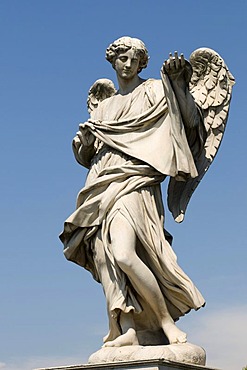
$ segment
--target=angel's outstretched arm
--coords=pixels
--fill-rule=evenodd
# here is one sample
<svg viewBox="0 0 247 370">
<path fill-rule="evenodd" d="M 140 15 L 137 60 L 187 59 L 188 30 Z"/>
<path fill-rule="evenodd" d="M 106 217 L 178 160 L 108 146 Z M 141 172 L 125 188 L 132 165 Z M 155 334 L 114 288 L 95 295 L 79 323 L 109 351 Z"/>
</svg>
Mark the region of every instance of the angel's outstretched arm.
<svg viewBox="0 0 247 370">
<path fill-rule="evenodd" d="M 163 70 L 168 76 L 176 96 L 177 100 L 185 126 L 189 128 L 194 128 L 198 126 L 200 121 L 200 115 L 194 100 L 190 93 L 188 84 L 189 80 L 188 72 L 188 66 L 182 53 L 179 57 L 177 52 L 175 52 L 174 56 L 170 53 L 169 59 L 166 60 L 163 65 Z"/>
</svg>

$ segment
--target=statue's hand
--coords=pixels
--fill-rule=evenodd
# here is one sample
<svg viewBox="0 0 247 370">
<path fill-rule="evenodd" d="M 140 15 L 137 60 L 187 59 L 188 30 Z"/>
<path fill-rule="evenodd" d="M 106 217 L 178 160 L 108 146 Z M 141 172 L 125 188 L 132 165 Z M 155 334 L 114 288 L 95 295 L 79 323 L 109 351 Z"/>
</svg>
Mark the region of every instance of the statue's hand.
<svg viewBox="0 0 247 370">
<path fill-rule="evenodd" d="M 76 135 L 76 137 L 78 137 L 82 145 L 86 146 L 90 146 L 94 142 L 95 138 L 89 130 L 88 128 L 91 128 L 89 129 L 94 130 L 95 129 L 93 125 L 90 121 L 86 121 L 88 122 L 80 123 L 79 126 L 79 130 Z"/>
<path fill-rule="evenodd" d="M 169 77 L 172 81 L 175 81 L 180 79 L 183 80 L 184 78 L 184 74 L 186 63 L 184 57 L 184 56 L 182 53 L 179 57 L 177 52 L 175 52 L 173 57 L 172 53 L 169 54 L 169 59 L 166 60 L 163 65 L 163 70 Z"/>
</svg>

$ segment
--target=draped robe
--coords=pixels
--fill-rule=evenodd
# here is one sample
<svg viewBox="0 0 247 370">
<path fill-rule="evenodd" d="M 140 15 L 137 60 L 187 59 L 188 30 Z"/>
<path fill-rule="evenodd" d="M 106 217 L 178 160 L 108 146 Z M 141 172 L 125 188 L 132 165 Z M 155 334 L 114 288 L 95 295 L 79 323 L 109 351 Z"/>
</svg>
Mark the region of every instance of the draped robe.
<svg viewBox="0 0 247 370">
<path fill-rule="evenodd" d="M 175 253 L 171 247 L 171 235 L 164 230 L 164 212 L 160 185 L 167 175 L 181 180 L 198 176 L 191 151 L 187 141 L 184 126 L 174 121 L 168 112 L 162 81 L 150 79 L 141 84 L 130 93 L 124 96 L 117 94 L 103 101 L 93 113 L 94 127 L 91 132 L 101 144 L 92 159 L 85 186 L 78 194 L 76 211 L 65 221 L 63 233 L 59 236 L 64 244 L 64 253 L 66 258 L 89 270 L 95 279 L 102 284 L 106 298 L 109 321 L 109 333 L 105 340 L 112 340 L 120 334 L 119 317 L 120 312 L 133 312 L 137 331 L 158 330 L 159 326 L 156 318 L 145 299 L 139 296 L 127 277 L 117 264 L 111 251 L 110 226 L 115 215 L 119 212 L 126 218 L 136 233 L 137 239 L 136 252 L 152 272 L 157 280 L 171 315 L 175 321 L 191 309 L 197 309 L 205 304 L 203 297 L 189 278 L 178 265 Z M 83 159 L 78 151 L 75 156 L 79 162 L 83 164 Z"/>
</svg>

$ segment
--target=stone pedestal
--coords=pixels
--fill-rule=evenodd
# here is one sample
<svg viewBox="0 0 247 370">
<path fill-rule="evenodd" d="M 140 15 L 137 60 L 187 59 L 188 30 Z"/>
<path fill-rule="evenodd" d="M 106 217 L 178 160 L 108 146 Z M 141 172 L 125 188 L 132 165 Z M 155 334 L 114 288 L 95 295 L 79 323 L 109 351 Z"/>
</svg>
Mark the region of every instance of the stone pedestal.
<svg viewBox="0 0 247 370">
<path fill-rule="evenodd" d="M 89 364 L 79 365 L 54 367 L 43 369 L 35 369 L 38 370 L 116 370 L 195 370 L 209 370 L 211 369 L 205 366 L 206 360 L 206 356 L 205 352 L 202 348 L 189 343 L 183 344 L 164 345 L 156 346 L 135 346 L 113 347 L 103 348 L 91 355 L 87 363 Z"/>
<path fill-rule="evenodd" d="M 170 361 L 162 359 L 155 359 L 157 360 L 136 361 L 120 362 L 114 363 L 96 364 L 76 365 L 70 366 L 54 367 L 50 368 L 36 369 L 37 370 L 218 370 L 216 369 L 210 368 L 203 366 L 183 363 L 179 363 L 174 361 Z"/>
</svg>

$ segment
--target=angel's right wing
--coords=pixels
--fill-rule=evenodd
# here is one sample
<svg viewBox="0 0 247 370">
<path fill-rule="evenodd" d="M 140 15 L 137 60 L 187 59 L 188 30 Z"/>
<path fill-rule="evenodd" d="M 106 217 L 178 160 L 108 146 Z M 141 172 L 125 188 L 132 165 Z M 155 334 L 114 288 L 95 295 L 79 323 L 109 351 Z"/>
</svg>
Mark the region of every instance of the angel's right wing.
<svg viewBox="0 0 247 370">
<path fill-rule="evenodd" d="M 190 92 L 194 98 L 202 113 L 202 118 L 206 133 L 206 139 L 203 150 L 196 158 L 194 158 L 198 173 L 197 177 L 189 180 L 184 183 L 178 182 L 171 178 L 168 189 L 168 206 L 174 217 L 177 222 L 183 221 L 185 211 L 189 201 L 193 193 L 214 159 L 219 148 L 224 132 L 227 121 L 232 91 L 232 87 L 235 82 L 234 78 L 228 69 L 223 59 L 214 50 L 207 48 L 201 48 L 194 51 L 190 56 L 190 60 L 193 70 L 193 74 L 190 83 Z"/>
<path fill-rule="evenodd" d="M 87 105 L 89 113 L 91 113 L 94 109 L 98 107 L 99 102 L 100 102 L 112 96 L 116 93 L 116 90 L 114 85 L 112 81 L 108 79 L 100 79 L 95 81 L 93 85 L 91 87 L 88 94 Z"/>
</svg>

